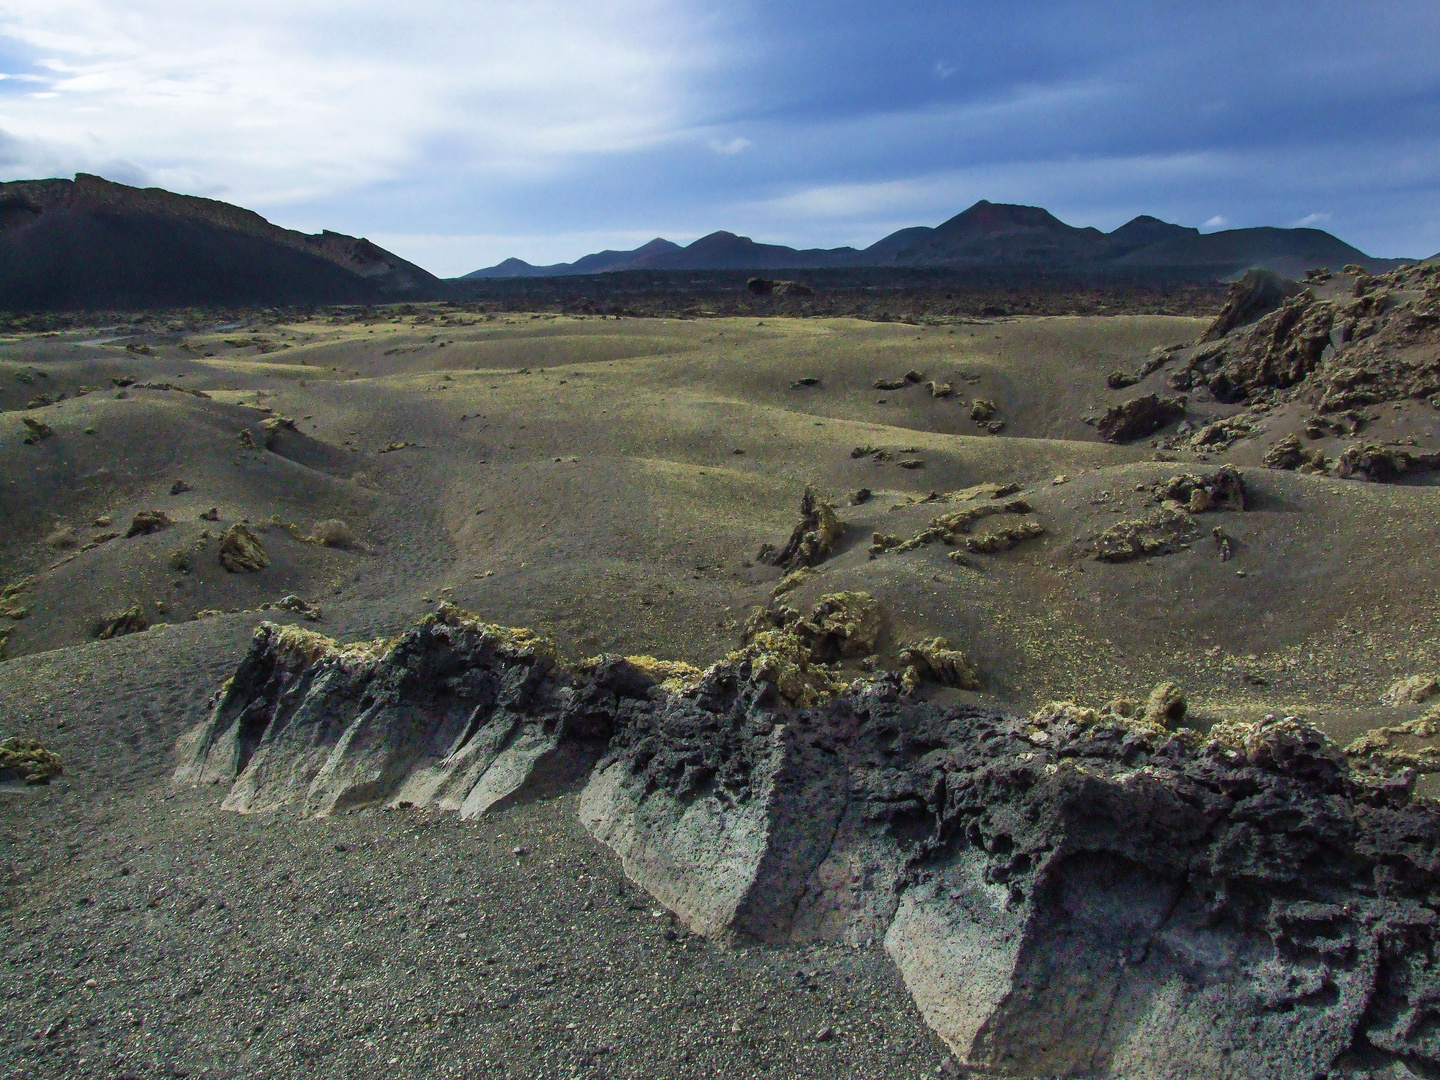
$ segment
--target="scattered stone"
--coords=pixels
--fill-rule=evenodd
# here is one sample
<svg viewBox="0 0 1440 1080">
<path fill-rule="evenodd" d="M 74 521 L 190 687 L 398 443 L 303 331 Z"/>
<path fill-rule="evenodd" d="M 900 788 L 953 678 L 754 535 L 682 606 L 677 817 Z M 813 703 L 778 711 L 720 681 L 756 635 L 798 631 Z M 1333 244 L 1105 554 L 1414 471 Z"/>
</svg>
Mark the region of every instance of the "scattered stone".
<svg viewBox="0 0 1440 1080">
<path fill-rule="evenodd" d="M 1239 326 L 1251 323 L 1280 307 L 1287 298 L 1299 292 L 1299 287 L 1270 271 L 1258 268 L 1249 270 L 1239 279 L 1231 283 L 1224 307 L 1198 341 L 1204 343 L 1219 340 Z"/>
<path fill-rule="evenodd" d="M 811 387 L 819 385 L 820 381 L 819 377 L 807 376 L 795 379 L 795 385 L 806 387 Z"/>
<path fill-rule="evenodd" d="M 975 423 L 985 423 L 991 420 L 999 409 L 994 402 L 987 399 L 977 398 L 972 403 L 970 417 Z"/>
<path fill-rule="evenodd" d="M 0 741 L 0 783 L 22 782 L 27 785 L 44 785 L 63 772 L 61 760 L 57 754 L 47 749 L 38 741 L 25 738 L 11 737 Z"/>
<path fill-rule="evenodd" d="M 1141 380 L 1122 370 L 1113 370 L 1107 375 L 1106 382 L 1107 388 L 1113 390 L 1125 389 Z"/>
<path fill-rule="evenodd" d="M 757 296 L 772 295 L 778 297 L 793 296 L 802 297 L 815 295 L 813 289 L 809 286 L 797 281 L 785 280 L 771 281 L 758 277 L 747 280 L 747 287 L 751 293 Z"/>
<path fill-rule="evenodd" d="M 46 538 L 46 545 L 56 549 L 68 549 L 77 547 L 80 543 L 79 537 L 74 527 L 67 525 L 58 525 Z"/>
<path fill-rule="evenodd" d="M 903 379 L 905 383 L 909 384 L 922 382 L 925 378 L 924 373 L 915 369 L 911 369 L 904 374 Z"/>
<path fill-rule="evenodd" d="M 164 511 L 157 510 L 139 511 L 133 516 L 131 524 L 125 535 L 130 538 L 140 535 L 148 535 L 170 528 L 172 521 Z"/>
<path fill-rule="evenodd" d="M 1382 700 L 1393 707 L 1423 703 L 1440 694 L 1440 680 L 1434 675 L 1412 675 L 1395 683 L 1386 693 Z"/>
<path fill-rule="evenodd" d="M 962 651 L 953 649 L 946 638 L 937 637 L 929 640 L 903 646 L 898 653 L 898 661 L 902 666 L 901 689 L 905 693 L 913 696 L 922 683 L 933 683 L 965 690 L 978 690 L 982 685 L 976 667 Z"/>
<path fill-rule="evenodd" d="M 1196 528 L 1193 517 L 1188 511 L 1167 506 L 1162 506 L 1146 514 L 1143 518 L 1121 521 L 1103 532 L 1095 543 L 1095 559 L 1104 562 L 1125 562 L 1153 556 L 1166 555 L 1178 550 L 1195 538 Z"/>
<path fill-rule="evenodd" d="M 232 573 L 255 572 L 263 569 L 269 565 L 269 560 L 259 539 L 242 524 L 236 523 L 228 528 L 220 537 L 219 562 L 222 567 Z"/>
<path fill-rule="evenodd" d="M 315 522 L 308 537 L 302 538 L 306 543 L 340 549 L 350 549 L 357 546 L 357 541 L 351 529 L 345 521 L 338 519 L 329 519 Z"/>
<path fill-rule="evenodd" d="M 1309 460 L 1309 455 L 1296 435 L 1290 434 L 1275 443 L 1264 455 L 1263 464 L 1270 469 L 1294 471 Z"/>
<path fill-rule="evenodd" d="M 916 458 L 907 458 L 898 460 L 896 464 L 900 467 L 909 470 L 916 470 L 924 467 L 924 460 Z"/>
<path fill-rule="evenodd" d="M 866 444 L 866 445 L 854 447 L 849 454 L 852 459 L 856 459 L 880 453 L 882 452 L 880 448 Z"/>
<path fill-rule="evenodd" d="M 1151 434 L 1184 416 L 1187 402 L 1183 397 L 1162 397 L 1153 393 L 1111 407 L 1097 422 L 1097 430 L 1107 442 L 1125 443 Z"/>
<path fill-rule="evenodd" d="M 376 454 L 385 454 L 394 452 L 418 445 L 409 441 L 398 441 L 389 443 L 377 449 Z"/>
<path fill-rule="evenodd" d="M 1341 478 L 1350 478 L 1379 483 L 1393 483 L 1412 473 L 1433 471 L 1440 468 L 1440 453 L 1411 453 L 1402 449 L 1371 444 L 1357 444 L 1349 447 L 1341 453 L 1334 466 L 1334 475 Z"/>
<path fill-rule="evenodd" d="M 849 504 L 853 506 L 861 505 L 871 500 L 873 496 L 871 489 L 862 487 L 851 493 L 848 499 Z"/>
<path fill-rule="evenodd" d="M 1143 717 L 1144 721 L 1168 729 L 1173 729 L 1179 726 L 1184 719 L 1188 709 L 1188 703 L 1182 690 L 1178 684 L 1172 681 L 1167 681 L 1156 685 L 1152 690 L 1147 700 Z"/>
<path fill-rule="evenodd" d="M 1047 530 L 1037 521 L 1025 521 L 1016 524 L 1004 526 L 981 536 L 970 536 L 965 541 L 965 547 L 969 552 L 989 554 L 1007 551 L 1026 541 L 1044 536 Z"/>
<path fill-rule="evenodd" d="M 274 604 L 275 608 L 298 614 L 308 621 L 318 621 L 323 618 L 322 611 L 318 606 L 309 604 L 298 596 L 292 594 L 285 596 Z"/>
<path fill-rule="evenodd" d="M 945 398 L 950 397 L 953 393 L 953 385 L 948 382 L 940 382 L 932 380 L 926 384 L 932 398 Z"/>
<path fill-rule="evenodd" d="M 215 522 L 219 521 L 219 514 L 218 507 L 212 507 L 204 511 L 199 514 L 199 519 L 204 521 Z"/>
<path fill-rule="evenodd" d="M 1214 526 L 1212 530 L 1212 535 L 1222 563 L 1229 561 L 1235 554 L 1235 541 L 1219 526 Z"/>
<path fill-rule="evenodd" d="M 1241 414 L 1208 423 L 1203 425 L 1186 439 L 1184 445 L 1199 452 L 1222 450 L 1228 448 L 1235 442 L 1251 433 L 1255 428 L 1247 418 Z M 1176 434 L 1186 426 L 1182 423 Z"/>
<path fill-rule="evenodd" d="M 95 527 L 110 527 L 113 523 L 112 518 L 108 515 L 99 515 L 90 523 Z"/>
<path fill-rule="evenodd" d="M 831 505 L 819 498 L 812 487 L 806 486 L 800 506 L 800 519 L 795 526 L 788 541 L 780 551 L 769 556 L 765 561 L 791 570 L 814 566 L 825 560 L 837 547 L 843 535 L 844 528 Z"/>
<path fill-rule="evenodd" d="M 169 491 L 170 496 L 182 494 L 192 490 L 191 486 L 183 479 L 177 479 L 172 485 Z"/>
<path fill-rule="evenodd" d="M 901 389 L 907 385 L 907 381 L 903 378 L 899 379 L 886 379 L 882 378 L 876 380 L 871 386 L 875 389 L 889 391 Z"/>
<path fill-rule="evenodd" d="M 192 552 L 187 548 L 182 547 L 172 550 L 167 561 L 170 568 L 187 574 L 192 568 Z"/>
<path fill-rule="evenodd" d="M 22 417 L 21 419 L 26 429 L 27 433 L 22 440 L 24 444 L 33 445 L 52 436 L 54 432 L 50 426 L 42 421 L 38 421 L 30 417 Z"/>
<path fill-rule="evenodd" d="M 240 444 L 242 450 L 253 451 L 259 448 L 252 433 L 249 428 L 242 428 L 237 435 L 237 440 Z"/>
<path fill-rule="evenodd" d="M 1005 420 L 990 420 L 985 426 L 986 431 L 990 434 L 994 435 L 999 434 L 1005 429 L 1006 425 Z"/>
<path fill-rule="evenodd" d="M 872 542 L 867 550 L 871 558 L 900 547 L 903 542 L 901 537 L 893 534 L 887 534 L 876 531 L 872 533 Z"/>
<path fill-rule="evenodd" d="M 150 624 L 142 606 L 138 603 L 122 612 L 105 616 L 94 626 L 93 635 L 96 639 L 107 640 L 150 629 Z"/>
<path fill-rule="evenodd" d="M 1235 466 L 1227 464 L 1211 475 L 1183 474 L 1174 476 L 1156 488 L 1157 497 L 1177 503 L 1193 514 L 1214 510 L 1227 511 L 1243 511 L 1247 509 L 1247 494 L 1241 473 Z"/>
</svg>

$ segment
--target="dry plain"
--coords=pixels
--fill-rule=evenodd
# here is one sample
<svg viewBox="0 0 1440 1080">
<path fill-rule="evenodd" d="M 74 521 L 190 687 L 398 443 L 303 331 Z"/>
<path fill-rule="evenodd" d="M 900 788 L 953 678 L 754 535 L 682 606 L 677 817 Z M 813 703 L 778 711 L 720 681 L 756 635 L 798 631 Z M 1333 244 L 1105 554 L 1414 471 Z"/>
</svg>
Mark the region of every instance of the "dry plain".
<svg viewBox="0 0 1440 1080">
<path fill-rule="evenodd" d="M 8 660 L 0 664 L 0 734 L 37 738 L 60 754 L 66 771 L 51 784 L 3 795 L 3 1069 L 15 1076 L 929 1076 L 954 1067 L 877 949 L 728 949 L 692 936 L 624 879 L 611 855 L 583 832 L 565 795 L 476 823 L 438 814 L 370 811 L 319 822 L 221 812 L 212 793 L 170 789 L 173 743 L 199 720 L 259 621 L 304 621 L 277 603 L 294 596 L 321 616 L 306 626 L 342 640 L 397 633 L 444 599 L 498 624 L 534 628 L 573 659 L 611 651 L 709 664 L 733 648 L 752 609 L 768 604 L 784 572 L 756 558 L 762 544 L 783 544 L 807 484 L 832 501 L 845 528 L 839 549 L 783 595 L 802 610 L 828 592 L 867 590 L 889 615 L 876 665 L 893 665 L 899 644 L 942 635 L 975 661 L 982 689 L 929 688 L 929 696 L 1023 711 L 1057 698 L 1098 705 L 1172 679 L 1186 689 L 1196 722 L 1301 714 L 1340 741 L 1406 714 L 1379 702 L 1395 679 L 1438 668 L 1440 489 L 1427 479 L 1388 485 L 1261 467 L 1268 449 L 1303 426 L 1303 410 L 1279 404 L 1222 451 L 1173 439 L 1174 427 L 1121 445 L 1101 441 L 1092 421 L 1112 404 L 1166 388 L 1167 366 L 1120 390 L 1105 379 L 1196 339 L 1209 320 L 1149 315 L 872 324 L 854 319 L 646 319 L 485 314 L 442 305 L 245 318 L 222 326 L 184 319 L 6 339 L 0 359 L 0 569 L 9 584 Z M 1206 527 L 1164 556 L 1112 563 L 1095 559 L 1096 539 L 1117 523 L 1144 517 L 1171 475 L 1239 465 L 1250 508 L 1223 516 L 1224 548 Z M 982 484 L 1013 485 L 1044 532 L 1008 550 L 951 554 L 942 543 L 871 554 L 874 537 L 921 533 L 953 494 Z M 1440 445 L 1440 411 L 1419 399 L 1375 412 L 1365 437 L 1432 451 Z M 269 565 L 237 574 L 220 565 L 220 534 L 239 522 L 262 542 Z M 1194 428 L 1242 410 L 1192 391 L 1186 421 Z M 97 641 L 95 628 L 135 608 L 150 629 Z M 316 522 L 344 520 L 355 540 L 340 547 L 308 542 Z M 159 510 L 171 524 L 126 537 L 136 513 Z M 1348 440 L 1328 432 L 1306 444 L 1337 455 Z"/>
</svg>

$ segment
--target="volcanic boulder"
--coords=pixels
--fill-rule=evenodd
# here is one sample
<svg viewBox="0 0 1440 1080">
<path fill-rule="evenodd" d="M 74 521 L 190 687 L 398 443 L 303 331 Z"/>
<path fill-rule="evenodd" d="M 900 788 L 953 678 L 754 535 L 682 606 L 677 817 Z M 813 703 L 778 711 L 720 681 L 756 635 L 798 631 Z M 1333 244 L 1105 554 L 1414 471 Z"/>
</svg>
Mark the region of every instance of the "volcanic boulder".
<svg viewBox="0 0 1440 1080">
<path fill-rule="evenodd" d="M 1115 443 L 1123 443 L 1149 435 L 1184 416 L 1187 403 L 1183 397 L 1162 397 L 1152 393 L 1111 407 L 1097 423 L 1097 429 L 1104 440 Z"/>
<path fill-rule="evenodd" d="M 236 522 L 221 535 L 218 559 L 222 567 L 231 573 L 256 572 L 269 566 L 269 559 L 259 539 L 242 524 Z"/>
<path fill-rule="evenodd" d="M 1298 287 L 1270 271 L 1256 268 L 1250 270 L 1230 285 L 1225 304 L 1215 319 L 1198 340 L 1202 343 L 1218 340 L 1239 326 L 1253 322 L 1281 306 L 1287 297 L 1298 291 Z"/>
<path fill-rule="evenodd" d="M 784 547 L 778 552 L 768 551 L 765 561 L 790 570 L 818 565 L 834 551 L 843 535 L 844 528 L 830 504 L 821 499 L 811 487 L 806 486 L 800 506 L 800 517 Z"/>
</svg>

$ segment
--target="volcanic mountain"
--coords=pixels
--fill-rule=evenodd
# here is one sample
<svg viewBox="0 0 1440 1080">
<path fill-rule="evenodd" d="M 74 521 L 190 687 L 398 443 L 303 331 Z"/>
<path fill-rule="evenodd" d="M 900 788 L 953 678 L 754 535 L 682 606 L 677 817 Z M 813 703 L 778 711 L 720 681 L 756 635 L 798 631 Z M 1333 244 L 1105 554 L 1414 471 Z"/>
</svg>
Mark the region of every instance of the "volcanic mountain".
<svg viewBox="0 0 1440 1080">
<path fill-rule="evenodd" d="M 1267 228 L 1235 230 L 1206 234 L 1147 215 L 1137 217 L 1109 233 L 1068 225 L 1043 208 L 981 201 L 938 226 L 902 228 L 866 248 L 802 249 L 760 243 L 728 232 L 714 232 L 685 247 L 658 238 L 633 251 L 604 251 L 572 262 L 536 267 L 515 258 L 466 275 L 467 279 L 565 276 L 628 270 L 805 269 L 840 267 L 945 267 L 979 269 L 1014 267 L 1099 270 L 1112 268 L 1134 274 L 1151 268 L 1230 278 L 1256 265 L 1297 277 L 1308 267 L 1363 263 L 1376 270 L 1391 270 L 1403 260 L 1374 259 L 1321 230 Z"/>
<path fill-rule="evenodd" d="M 327 231 L 314 236 L 277 227 L 255 213 L 218 201 L 117 184 L 86 173 L 72 180 L 48 179 L 0 184 L 0 310 L 109 309 L 220 304 L 282 304 L 435 298 L 444 291 L 440 279 L 368 241 Z"/>
</svg>

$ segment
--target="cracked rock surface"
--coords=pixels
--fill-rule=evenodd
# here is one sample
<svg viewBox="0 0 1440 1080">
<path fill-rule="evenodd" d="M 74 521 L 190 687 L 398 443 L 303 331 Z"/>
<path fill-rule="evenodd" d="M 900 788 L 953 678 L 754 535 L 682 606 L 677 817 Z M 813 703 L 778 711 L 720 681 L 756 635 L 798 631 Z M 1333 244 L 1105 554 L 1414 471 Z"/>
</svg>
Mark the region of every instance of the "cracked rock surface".
<svg viewBox="0 0 1440 1080">
<path fill-rule="evenodd" d="M 263 627 L 208 720 L 187 739 L 177 780 L 227 784 L 226 805 L 243 811 L 288 806 L 313 815 L 372 804 L 423 803 L 475 816 L 494 806 L 585 782 L 578 808 L 584 827 L 618 854 L 627 874 L 692 930 L 716 938 L 788 946 L 883 942 L 925 1018 L 966 1068 L 983 1075 L 1292 1077 L 1424 1075 L 1440 1066 L 1434 961 L 1440 882 L 1440 811 L 1412 795 L 1413 774 L 1356 773 L 1317 731 L 1293 720 L 1219 724 L 1206 735 L 1056 706 L 1027 719 L 906 698 L 897 677 L 882 674 L 813 709 L 793 709 L 744 661 L 718 664 L 680 692 L 665 691 L 622 658 L 600 658 L 587 674 L 567 671 L 538 639 L 444 608 L 395 641 L 341 648 L 309 634 Z"/>
</svg>

